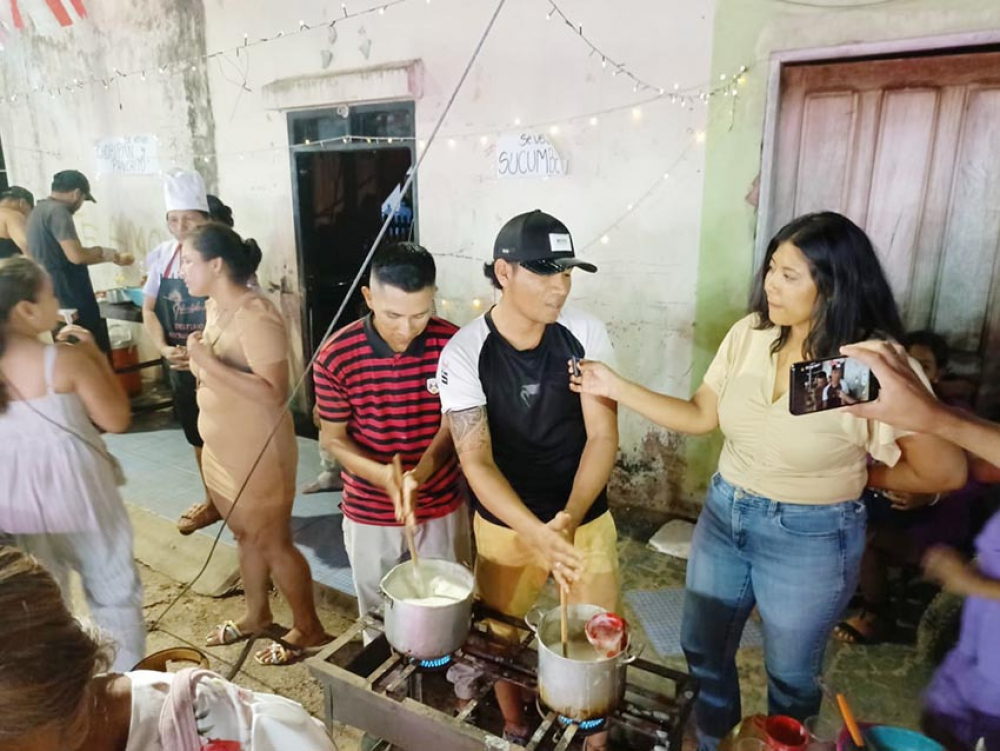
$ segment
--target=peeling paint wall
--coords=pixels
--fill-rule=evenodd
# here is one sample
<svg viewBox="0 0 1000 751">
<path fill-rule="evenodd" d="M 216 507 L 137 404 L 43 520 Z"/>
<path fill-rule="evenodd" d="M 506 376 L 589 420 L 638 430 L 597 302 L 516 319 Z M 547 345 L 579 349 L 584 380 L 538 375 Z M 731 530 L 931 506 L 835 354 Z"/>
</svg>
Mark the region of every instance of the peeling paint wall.
<svg viewBox="0 0 1000 751">
<path fill-rule="evenodd" d="M 265 96 L 265 88 L 295 91 L 314 108 L 389 96 L 383 66 L 418 60 L 407 84 L 415 93 L 416 137 L 427 139 L 496 4 L 458 0 L 411 0 L 363 18 L 330 23 L 343 15 L 339 3 L 293 0 L 278 4 L 261 0 L 223 1 L 105 0 L 85 21 L 43 37 L 29 33 L 10 37 L 0 65 L 0 85 L 7 92 L 34 82 L 70 81 L 84 70 L 147 70 L 147 81 L 130 79 L 49 100 L 38 96 L 0 107 L 0 133 L 13 179 L 42 195 L 54 170 L 73 166 L 94 175 L 93 141 L 112 135 L 156 134 L 162 166 L 196 167 L 234 210 L 238 230 L 257 239 L 264 251 L 261 283 L 279 301 L 299 344 L 301 300 L 286 114 Z M 690 382 L 704 155 L 696 134 L 707 127 L 707 108 L 672 106 L 667 99 L 631 107 L 650 95 L 611 75 L 569 27 L 545 17 L 549 6 L 536 0 L 508 0 L 418 177 L 420 239 L 439 260 L 439 311 L 461 325 L 479 314 L 494 296 L 481 271 L 500 225 L 514 214 L 539 207 L 561 218 L 571 228 L 579 252 L 600 267 L 598 275 L 576 274 L 571 301 L 607 320 L 622 372 L 652 388 L 686 396 Z M 682 2 L 576 0 L 564 9 L 606 51 L 655 86 L 686 89 L 709 85 L 714 0 Z M 664 511 L 682 499 L 685 441 L 651 428 L 648 422 L 623 411 L 620 463 L 613 483 L 615 501 Z M 166 234 L 159 178 L 118 176 L 93 180 L 99 202 L 78 214 L 86 241 L 103 242 L 117 238 L 141 255 Z M 547 180 L 496 178 L 496 135 L 521 131 L 546 134 L 569 165 L 568 175 Z M 158 64 L 225 48 L 225 54 L 160 76 Z M 355 71 L 371 93 L 339 94 L 329 78 Z M 272 36 L 281 30 L 287 34 L 280 40 L 235 51 L 245 41 Z M 114 273 L 95 269 L 97 287 L 112 286 Z M 375 4 L 349 0 L 350 12 Z M 296 34 L 302 20 L 319 28 Z M 23 150 L 42 147 L 61 156 Z"/>
</svg>

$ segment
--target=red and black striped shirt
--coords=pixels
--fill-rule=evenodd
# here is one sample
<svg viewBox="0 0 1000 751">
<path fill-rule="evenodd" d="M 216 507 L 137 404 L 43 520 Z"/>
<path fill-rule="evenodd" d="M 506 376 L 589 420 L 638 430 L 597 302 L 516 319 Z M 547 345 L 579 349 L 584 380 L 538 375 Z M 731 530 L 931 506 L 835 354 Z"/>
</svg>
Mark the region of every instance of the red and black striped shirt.
<svg viewBox="0 0 1000 751">
<path fill-rule="evenodd" d="M 440 352 L 458 329 L 455 325 L 433 316 L 423 333 L 417 337 L 404 353 L 395 353 L 377 332 L 370 315 L 335 333 L 323 347 L 314 364 L 314 379 L 318 410 L 322 421 L 346 422 L 349 437 L 381 462 L 388 463 L 399 452 L 405 469 L 413 468 L 430 445 L 441 426 L 442 415 L 436 377 Z M 384 490 L 345 470 L 342 510 L 347 518 L 365 524 L 396 525 L 392 502 Z M 458 460 L 453 456 L 420 487 L 416 514 L 421 521 L 442 517 L 454 511 L 464 500 L 459 488 Z"/>
</svg>

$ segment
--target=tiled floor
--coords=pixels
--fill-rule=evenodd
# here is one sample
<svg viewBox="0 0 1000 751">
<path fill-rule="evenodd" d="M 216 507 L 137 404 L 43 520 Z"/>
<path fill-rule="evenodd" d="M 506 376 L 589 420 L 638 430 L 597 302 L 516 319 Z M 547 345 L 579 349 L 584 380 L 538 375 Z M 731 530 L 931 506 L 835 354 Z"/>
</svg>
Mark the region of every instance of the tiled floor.
<svg viewBox="0 0 1000 751">
<path fill-rule="evenodd" d="M 109 448 L 119 460 L 127 477 L 127 482 L 122 490 L 125 500 L 171 520 L 176 520 L 191 504 L 205 497 L 193 451 L 179 428 L 171 428 L 104 436 Z M 296 496 L 293 509 L 292 525 L 296 542 L 308 561 L 316 581 L 350 595 L 354 594 L 349 565 L 342 541 L 342 516 L 339 510 L 340 492 Z M 320 471 L 317 441 L 299 438 L 298 487 L 314 479 Z M 231 532 L 226 528 L 219 541 L 229 545 L 235 545 Z M 196 533 L 213 537 L 218 533 L 219 525 L 214 525 Z"/>
</svg>

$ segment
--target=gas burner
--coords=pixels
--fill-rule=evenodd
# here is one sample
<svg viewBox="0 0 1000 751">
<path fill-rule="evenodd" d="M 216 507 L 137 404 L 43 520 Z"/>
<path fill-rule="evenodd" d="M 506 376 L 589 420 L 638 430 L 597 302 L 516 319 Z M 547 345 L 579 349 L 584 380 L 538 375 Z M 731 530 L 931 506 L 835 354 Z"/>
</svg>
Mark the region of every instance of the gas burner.
<svg viewBox="0 0 1000 751">
<path fill-rule="evenodd" d="M 455 659 L 450 655 L 446 655 L 442 657 L 434 659 L 414 659 L 413 661 L 416 665 L 417 669 L 423 671 L 439 671 L 448 667 Z"/>
<path fill-rule="evenodd" d="M 331 730 L 335 722 L 347 723 L 407 751 L 434 749 L 470 751 L 502 747 L 503 716 L 493 697 L 495 684 L 501 680 L 519 686 L 523 692 L 538 696 L 537 674 L 538 656 L 533 644 L 535 636 L 520 620 L 477 606 L 467 642 L 456 653 L 431 660 L 414 659 L 393 651 L 384 634 L 362 647 L 358 638 L 365 630 L 382 630 L 382 618 L 378 612 L 363 616 L 340 637 L 307 661 L 313 675 L 323 684 L 326 722 Z M 698 688 L 689 675 L 638 658 L 629 666 L 623 699 L 606 717 L 576 721 L 536 702 L 540 718 L 524 751 L 568 751 L 589 734 L 608 731 L 608 747 L 617 751 L 659 751 L 665 746 L 681 748 L 683 730 Z M 453 665 L 477 676 L 472 695 L 455 714 L 455 688 L 446 675 Z M 517 646 L 499 638 L 485 625 L 487 621 L 505 623 L 520 634 Z"/>
<path fill-rule="evenodd" d="M 579 726 L 580 731 L 586 733 L 599 731 L 607 722 L 607 718 L 598 718 L 581 721 L 577 721 L 563 715 L 557 715 L 557 721 L 564 727 L 575 724 Z"/>
</svg>

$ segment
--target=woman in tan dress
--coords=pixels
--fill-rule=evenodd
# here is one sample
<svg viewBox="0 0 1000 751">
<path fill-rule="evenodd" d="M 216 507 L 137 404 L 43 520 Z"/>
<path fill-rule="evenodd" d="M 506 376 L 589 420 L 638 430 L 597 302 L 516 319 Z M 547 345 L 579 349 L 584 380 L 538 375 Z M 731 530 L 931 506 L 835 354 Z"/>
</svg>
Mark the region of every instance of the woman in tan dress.
<svg viewBox="0 0 1000 751">
<path fill-rule="evenodd" d="M 289 521 L 295 492 L 297 445 L 286 402 L 289 388 L 287 331 L 276 307 L 259 292 L 246 287 L 262 257 L 254 240 L 243 241 L 232 229 L 212 222 L 189 233 L 182 246 L 182 275 L 192 295 L 207 297 L 205 331 L 192 334 L 188 340 L 191 369 L 198 380 L 199 430 L 204 440 L 203 474 L 214 504 L 227 520 L 237 541 L 241 573 L 246 599 L 246 612 L 240 620 L 223 623 L 206 638 L 209 646 L 233 643 L 266 629 L 272 622 L 268 593 L 271 576 L 292 609 L 293 627 L 280 641 L 255 655 L 261 664 L 282 664 L 299 659 L 303 650 L 328 640 L 314 608 L 310 567 L 293 543 Z"/>
</svg>

